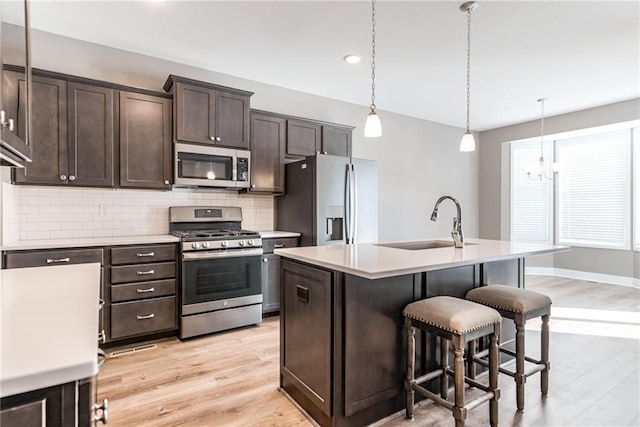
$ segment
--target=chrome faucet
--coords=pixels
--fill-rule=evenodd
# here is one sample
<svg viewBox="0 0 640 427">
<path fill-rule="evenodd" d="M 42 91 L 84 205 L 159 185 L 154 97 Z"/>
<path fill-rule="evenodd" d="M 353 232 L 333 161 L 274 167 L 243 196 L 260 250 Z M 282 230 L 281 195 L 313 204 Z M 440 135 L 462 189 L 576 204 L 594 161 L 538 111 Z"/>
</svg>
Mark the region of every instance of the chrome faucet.
<svg viewBox="0 0 640 427">
<path fill-rule="evenodd" d="M 450 196 L 441 196 L 437 201 L 434 208 L 431 216 L 431 220 L 435 222 L 438 218 L 438 210 L 441 203 L 444 199 L 449 199 L 455 203 L 457 210 L 457 216 L 453 218 L 453 229 L 451 233 L 456 248 L 464 248 L 464 236 L 462 226 L 462 210 L 460 202 L 454 197 Z"/>
</svg>

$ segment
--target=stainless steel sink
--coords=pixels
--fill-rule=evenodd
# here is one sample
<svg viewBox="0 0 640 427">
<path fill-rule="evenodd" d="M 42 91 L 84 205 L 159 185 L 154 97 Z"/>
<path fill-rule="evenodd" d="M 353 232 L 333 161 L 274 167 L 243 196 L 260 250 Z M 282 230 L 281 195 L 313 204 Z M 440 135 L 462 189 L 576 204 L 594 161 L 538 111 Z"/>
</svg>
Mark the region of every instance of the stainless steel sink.
<svg viewBox="0 0 640 427">
<path fill-rule="evenodd" d="M 405 242 L 382 244 L 377 244 L 376 246 L 386 247 L 390 248 L 408 250 L 420 250 L 440 248 L 450 247 L 454 247 L 454 241 L 436 240 L 432 240 L 430 241 L 425 241 Z M 465 245 L 476 245 L 476 243 L 465 243 Z"/>
</svg>

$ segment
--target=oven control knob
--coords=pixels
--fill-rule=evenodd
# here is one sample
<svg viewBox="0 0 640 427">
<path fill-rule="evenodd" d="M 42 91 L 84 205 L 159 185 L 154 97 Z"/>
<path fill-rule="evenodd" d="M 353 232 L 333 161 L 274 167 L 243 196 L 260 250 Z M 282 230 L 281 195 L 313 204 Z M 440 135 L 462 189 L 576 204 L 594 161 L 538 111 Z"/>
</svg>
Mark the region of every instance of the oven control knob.
<svg viewBox="0 0 640 427">
<path fill-rule="evenodd" d="M 207 242 L 202 242 L 202 246 L 203 248 L 207 248 L 209 247 L 209 243 Z"/>
<path fill-rule="evenodd" d="M 199 242 L 195 242 L 193 243 L 192 244 L 192 248 L 197 249 L 200 247 L 200 243 Z"/>
<path fill-rule="evenodd" d="M 245 245 L 245 241 L 244 240 L 240 240 L 239 243 L 240 246 L 244 246 Z"/>
<path fill-rule="evenodd" d="M 225 241 L 223 241 L 220 243 L 221 247 L 226 248 L 228 245 L 229 244 Z"/>
<path fill-rule="evenodd" d="M 248 246 L 252 246 L 254 245 L 254 241 L 252 240 L 247 240 L 247 244 Z"/>
</svg>

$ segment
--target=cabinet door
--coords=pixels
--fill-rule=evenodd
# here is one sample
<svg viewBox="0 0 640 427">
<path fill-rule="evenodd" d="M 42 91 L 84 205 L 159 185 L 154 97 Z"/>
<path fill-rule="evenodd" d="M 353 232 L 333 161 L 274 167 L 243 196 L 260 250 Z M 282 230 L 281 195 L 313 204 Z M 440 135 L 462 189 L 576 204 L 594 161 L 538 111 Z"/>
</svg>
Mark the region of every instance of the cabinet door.
<svg viewBox="0 0 640 427">
<path fill-rule="evenodd" d="M 67 136 L 67 105 L 66 82 L 58 79 L 49 78 L 35 75 L 33 79 L 32 87 L 31 130 L 30 140 L 32 144 L 33 152 L 32 162 L 26 164 L 25 169 L 14 169 L 14 182 L 30 184 L 63 184 L 67 182 L 68 171 Z M 23 76 L 10 72 L 5 72 L 11 79 L 17 81 L 20 108 L 24 108 L 26 101 L 24 87 L 26 83 Z M 19 133 L 24 133 L 24 125 L 18 128 Z"/>
<path fill-rule="evenodd" d="M 68 89 L 68 134 L 69 183 L 81 186 L 91 186 L 112 187 L 114 183 L 114 163 L 113 158 L 114 136 L 114 90 L 101 87 L 69 82 L 67 85 Z"/>
<path fill-rule="evenodd" d="M 350 157 L 352 153 L 351 145 L 352 135 L 352 131 L 348 129 L 326 126 L 322 126 L 322 152 L 325 154 Z"/>
<path fill-rule="evenodd" d="M 169 190 L 171 183 L 172 162 L 171 143 L 171 103 L 169 99 L 129 92 L 119 92 L 120 116 L 120 187 L 126 187 Z"/>
<path fill-rule="evenodd" d="M 270 254 L 272 255 L 263 255 L 262 272 L 262 283 L 263 305 L 263 313 L 278 311 L 280 307 L 280 291 L 279 274 L 280 260 L 279 256 Z"/>
<path fill-rule="evenodd" d="M 215 129 L 213 135 L 215 135 L 216 145 L 224 146 L 241 149 L 249 149 L 250 137 L 249 139 L 250 125 L 250 98 L 246 96 L 218 91 L 216 91 L 215 122 Z"/>
<path fill-rule="evenodd" d="M 286 131 L 286 119 L 260 114 L 252 114 L 251 119 L 251 183 L 250 192 L 261 192 L 284 193 L 284 166 Z"/>
<path fill-rule="evenodd" d="M 310 122 L 294 120 L 288 120 L 287 127 L 287 155 L 302 156 L 310 156 L 315 154 L 321 150 L 321 126 Z"/>
<path fill-rule="evenodd" d="M 194 85 L 185 84 L 177 82 L 175 89 L 175 139 L 179 141 L 212 144 L 215 140 L 215 97 L 216 93 L 215 90 Z"/>
<path fill-rule="evenodd" d="M 332 281 L 331 272 L 283 260 L 281 264 L 282 307 L 281 314 L 281 373 L 290 382 L 327 415 L 332 415 L 332 395 L 331 391 L 332 367 Z"/>
</svg>

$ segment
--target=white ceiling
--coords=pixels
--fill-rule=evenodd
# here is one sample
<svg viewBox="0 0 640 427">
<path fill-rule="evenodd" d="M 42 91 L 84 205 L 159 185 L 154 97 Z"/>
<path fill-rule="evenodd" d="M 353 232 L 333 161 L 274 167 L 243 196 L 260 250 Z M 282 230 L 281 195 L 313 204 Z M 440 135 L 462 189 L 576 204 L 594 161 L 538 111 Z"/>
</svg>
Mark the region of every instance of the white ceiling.
<svg viewBox="0 0 640 427">
<path fill-rule="evenodd" d="M 33 28 L 45 31 L 327 97 L 362 105 L 370 104 L 370 1 L 52 1 L 32 0 L 31 15 Z M 480 1 L 472 20 L 471 129 L 484 130 L 539 118 L 540 112 L 539 97 L 548 97 L 544 110 L 548 116 L 640 97 L 640 1 Z M 384 125 L 384 111 L 390 111 L 460 127 L 465 127 L 466 15 L 458 9 L 462 1 L 406 1 L 378 0 L 377 8 L 376 102 Z M 349 52 L 363 55 L 363 61 L 355 66 L 346 64 L 341 58 Z"/>
</svg>

